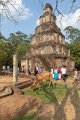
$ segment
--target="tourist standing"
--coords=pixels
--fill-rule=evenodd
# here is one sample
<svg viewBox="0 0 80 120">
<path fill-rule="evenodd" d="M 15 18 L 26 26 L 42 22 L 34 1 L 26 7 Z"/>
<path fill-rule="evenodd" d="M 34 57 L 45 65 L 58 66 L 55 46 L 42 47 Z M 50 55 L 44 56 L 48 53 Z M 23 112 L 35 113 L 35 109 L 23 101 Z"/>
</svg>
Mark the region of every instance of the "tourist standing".
<svg viewBox="0 0 80 120">
<path fill-rule="evenodd" d="M 53 73 L 54 73 L 53 67 L 51 67 L 51 74 L 53 79 L 54 77 Z"/>
<path fill-rule="evenodd" d="M 25 73 L 25 68 L 26 67 L 22 66 L 21 71 L 23 73 Z"/>
<path fill-rule="evenodd" d="M 28 68 L 28 74 L 31 75 L 30 66 Z"/>
<path fill-rule="evenodd" d="M 37 64 L 34 69 L 34 73 L 35 77 L 37 73 L 38 74 L 39 69 Z"/>
<path fill-rule="evenodd" d="M 64 65 L 61 69 L 62 74 L 62 78 L 66 84 L 66 73 L 67 75 L 66 71 L 67 71 L 65 66 Z"/>
<path fill-rule="evenodd" d="M 75 69 L 74 74 L 74 80 L 73 85 L 75 82 L 76 86 L 78 84 L 78 80 L 79 76 L 77 69 Z"/>
<path fill-rule="evenodd" d="M 8 64 L 7 68 L 7 72 L 10 73 L 10 66 Z"/>
<path fill-rule="evenodd" d="M 58 80 L 58 72 L 56 67 L 54 70 L 54 80 Z"/>
<path fill-rule="evenodd" d="M 61 68 L 60 66 L 57 70 L 58 70 L 58 77 L 60 81 L 62 75 Z"/>
<path fill-rule="evenodd" d="M 40 67 L 39 73 L 42 74 L 43 73 L 43 69 L 41 68 Z"/>
<path fill-rule="evenodd" d="M 2 69 L 2 71 L 6 77 L 7 75 L 7 67 L 4 65 Z"/>
</svg>

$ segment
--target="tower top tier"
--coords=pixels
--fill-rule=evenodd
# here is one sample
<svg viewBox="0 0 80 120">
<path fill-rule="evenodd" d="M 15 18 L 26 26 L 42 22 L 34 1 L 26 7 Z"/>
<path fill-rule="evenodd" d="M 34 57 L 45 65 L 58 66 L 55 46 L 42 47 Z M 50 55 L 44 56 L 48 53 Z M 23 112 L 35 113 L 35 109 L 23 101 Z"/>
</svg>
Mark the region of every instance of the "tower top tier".
<svg viewBox="0 0 80 120">
<path fill-rule="evenodd" d="M 44 12 L 45 13 L 52 13 L 53 9 L 51 5 L 48 3 L 45 5 Z"/>
<path fill-rule="evenodd" d="M 54 15 L 52 6 L 48 3 L 47 3 L 44 8 L 43 11 L 44 12 L 43 15 L 42 14 L 39 18 L 40 25 L 43 24 L 45 24 L 46 22 L 46 24 L 50 22 L 50 23 L 55 24 L 56 24 L 56 16 Z"/>
<path fill-rule="evenodd" d="M 52 6 L 48 3 L 47 3 L 44 8 L 44 12 L 39 18 L 39 25 L 36 27 L 35 32 L 36 33 L 46 32 L 45 31 L 47 32 L 52 31 L 58 32 L 58 26 L 56 24 L 56 16 L 54 15 Z"/>
</svg>

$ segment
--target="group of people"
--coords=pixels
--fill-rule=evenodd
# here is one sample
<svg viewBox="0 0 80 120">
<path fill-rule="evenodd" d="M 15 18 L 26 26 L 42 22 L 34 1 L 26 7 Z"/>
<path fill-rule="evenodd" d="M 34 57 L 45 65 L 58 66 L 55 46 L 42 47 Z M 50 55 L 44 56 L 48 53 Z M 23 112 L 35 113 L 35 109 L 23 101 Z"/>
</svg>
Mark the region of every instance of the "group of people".
<svg viewBox="0 0 80 120">
<path fill-rule="evenodd" d="M 56 68 L 58 67 L 54 68 L 52 66 L 51 71 L 52 77 L 54 80 L 58 80 L 63 79 L 64 81 L 65 82 L 66 82 L 67 72 L 66 66 L 62 66 L 64 67 L 60 67 Z M 37 64 L 34 68 L 34 75 L 37 76 L 35 75 L 43 73 L 43 70 L 41 66 L 40 68 Z M 78 84 L 79 76 L 78 70 L 76 69 L 75 68 L 74 75 L 74 79 L 73 84 Z M 10 66 L 5 67 L 7 66 L 3 66 L 2 71 L 3 69 L 3 72 L 7 71 L 8 73 L 12 72 L 12 70 Z M 24 66 L 22 66 L 20 70 L 19 68 L 19 72 L 25 73 L 26 71 Z M 28 73 L 31 75 L 30 67 L 29 65 Z"/>
<path fill-rule="evenodd" d="M 11 73 L 13 71 L 12 67 L 8 66 L 10 65 L 7 66 L 3 65 L 2 70 L 2 72 L 9 73 Z"/>
<path fill-rule="evenodd" d="M 51 70 L 52 78 L 56 80 L 61 79 L 63 79 L 66 83 L 66 79 L 67 73 L 66 66 L 64 66 L 61 68 L 62 67 L 57 68 L 53 68 L 52 66 Z M 43 73 L 43 69 L 38 67 L 38 65 L 36 65 L 34 69 L 34 74 L 36 77 L 36 74 L 41 73 Z"/>
<path fill-rule="evenodd" d="M 60 79 L 58 80 L 62 79 L 65 81 L 63 82 L 66 82 L 67 72 L 66 66 L 64 66 L 61 68 L 62 67 L 52 69 L 54 68 L 51 68 L 51 71 L 52 77 L 55 81 L 56 80 Z M 79 73 L 77 69 L 75 69 L 74 72 L 74 79 L 73 84 L 77 84 L 76 85 L 78 84 L 78 80 L 80 79 L 79 77 Z"/>
<path fill-rule="evenodd" d="M 66 82 L 67 72 L 66 66 L 62 66 L 64 67 L 60 67 L 56 68 L 58 67 L 54 68 L 52 66 L 51 71 L 52 77 L 54 80 L 58 80 L 59 79 L 60 80 L 61 79 L 65 80 L 63 81 Z M 34 75 L 37 76 L 35 75 L 43 73 L 43 70 L 41 66 L 40 68 L 37 64 L 34 68 Z M 78 70 L 76 69 L 75 68 L 74 75 L 74 79 L 73 84 L 78 84 L 79 76 Z M 12 70 L 10 66 L 5 67 L 7 66 L 3 66 L 2 70 L 3 72 L 7 71 L 8 73 L 12 72 Z M 19 72 L 25 73 L 26 71 L 24 66 L 22 66 L 21 69 L 18 69 Z M 28 73 L 31 75 L 30 67 L 29 65 Z"/>
<path fill-rule="evenodd" d="M 40 73 L 43 73 L 43 71 L 42 67 L 40 67 L 37 65 L 35 65 L 34 68 L 34 74 L 35 76 Z M 22 66 L 20 72 L 22 73 L 26 73 L 26 70 L 24 66 Z M 31 70 L 30 66 L 29 66 L 27 71 L 30 76 L 31 74 Z"/>
<path fill-rule="evenodd" d="M 66 79 L 67 73 L 66 66 L 62 66 L 64 67 L 55 68 L 51 68 L 51 70 L 52 78 L 55 80 L 57 80 L 60 79 L 58 80 L 63 79 L 66 83 Z"/>
<path fill-rule="evenodd" d="M 53 68 L 52 66 L 51 70 L 52 78 L 56 80 L 61 79 L 63 79 L 65 82 L 66 80 L 67 73 L 66 66 L 64 66 L 61 68 L 62 67 L 57 68 Z M 35 75 L 43 73 L 43 70 L 40 66 L 40 69 L 38 65 L 37 64 L 34 68 L 34 75 L 37 76 Z"/>
</svg>

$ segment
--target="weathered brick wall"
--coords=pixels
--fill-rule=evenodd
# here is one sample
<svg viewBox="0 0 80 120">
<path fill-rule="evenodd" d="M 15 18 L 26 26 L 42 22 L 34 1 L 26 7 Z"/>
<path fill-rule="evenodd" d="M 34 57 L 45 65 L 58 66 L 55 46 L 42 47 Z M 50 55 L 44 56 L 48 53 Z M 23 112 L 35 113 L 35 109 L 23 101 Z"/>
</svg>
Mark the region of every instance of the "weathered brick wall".
<svg viewBox="0 0 80 120">
<path fill-rule="evenodd" d="M 44 12 L 42 16 L 40 16 L 40 22 L 39 27 L 38 25 L 35 29 L 35 34 L 32 39 L 31 42 L 31 50 L 30 48 L 31 54 L 29 52 L 29 57 L 28 56 L 27 54 L 26 60 L 27 58 L 27 57 L 29 58 L 30 56 L 29 63 L 30 67 L 31 65 L 31 70 L 33 70 L 35 65 L 38 64 L 39 66 L 43 66 L 47 71 L 48 68 L 49 70 L 51 66 L 55 67 L 55 66 L 59 67 L 60 66 L 66 65 L 69 68 L 74 68 L 74 62 L 70 57 L 70 51 L 67 47 L 65 43 L 65 41 L 64 37 L 60 31 L 57 29 L 59 29 L 57 25 L 56 24 L 56 18 L 52 11 L 53 9 L 50 4 L 46 4 L 48 5 L 45 5 Z"/>
</svg>

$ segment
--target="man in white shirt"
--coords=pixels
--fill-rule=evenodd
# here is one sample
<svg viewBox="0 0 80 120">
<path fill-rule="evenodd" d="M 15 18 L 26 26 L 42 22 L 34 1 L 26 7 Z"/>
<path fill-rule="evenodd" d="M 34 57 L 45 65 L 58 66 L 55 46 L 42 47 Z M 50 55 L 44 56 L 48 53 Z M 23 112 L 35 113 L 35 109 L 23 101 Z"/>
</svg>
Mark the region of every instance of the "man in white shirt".
<svg viewBox="0 0 80 120">
<path fill-rule="evenodd" d="M 62 74 L 62 78 L 64 81 L 65 83 L 66 81 L 66 69 L 64 65 L 61 69 Z"/>
</svg>

